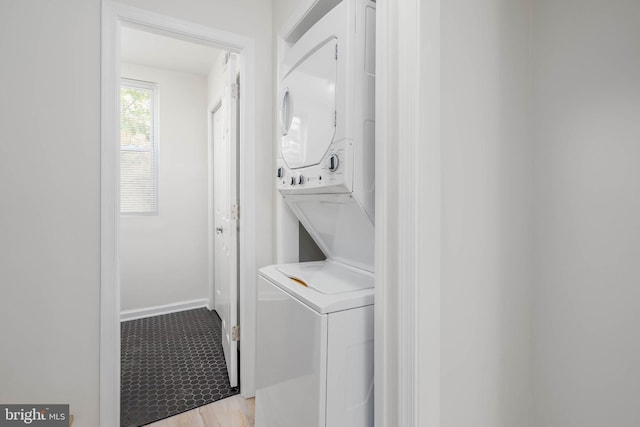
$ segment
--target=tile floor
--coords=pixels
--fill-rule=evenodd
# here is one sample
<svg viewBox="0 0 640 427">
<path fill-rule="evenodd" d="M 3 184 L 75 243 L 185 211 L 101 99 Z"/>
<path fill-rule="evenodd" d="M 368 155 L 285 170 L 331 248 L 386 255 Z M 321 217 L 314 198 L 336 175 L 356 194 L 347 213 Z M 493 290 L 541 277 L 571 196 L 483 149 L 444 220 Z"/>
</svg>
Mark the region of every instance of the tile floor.
<svg viewBox="0 0 640 427">
<path fill-rule="evenodd" d="M 238 388 L 230 388 L 221 343 L 220 318 L 214 313 L 204 308 L 182 312 L 123 322 L 121 328 L 121 427 L 131 427 L 144 425 L 238 394 Z"/>
</svg>

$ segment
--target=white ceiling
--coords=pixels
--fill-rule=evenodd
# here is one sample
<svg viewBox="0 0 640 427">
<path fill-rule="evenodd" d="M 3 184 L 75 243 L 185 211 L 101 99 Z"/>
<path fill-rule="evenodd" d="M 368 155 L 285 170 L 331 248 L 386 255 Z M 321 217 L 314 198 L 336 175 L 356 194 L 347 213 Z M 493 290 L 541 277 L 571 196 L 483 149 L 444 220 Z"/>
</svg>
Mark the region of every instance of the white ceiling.
<svg viewBox="0 0 640 427">
<path fill-rule="evenodd" d="M 215 60 L 223 51 L 211 47 L 155 34 L 127 27 L 122 27 L 121 36 L 121 61 L 130 63 L 203 75 L 208 75 Z"/>
</svg>

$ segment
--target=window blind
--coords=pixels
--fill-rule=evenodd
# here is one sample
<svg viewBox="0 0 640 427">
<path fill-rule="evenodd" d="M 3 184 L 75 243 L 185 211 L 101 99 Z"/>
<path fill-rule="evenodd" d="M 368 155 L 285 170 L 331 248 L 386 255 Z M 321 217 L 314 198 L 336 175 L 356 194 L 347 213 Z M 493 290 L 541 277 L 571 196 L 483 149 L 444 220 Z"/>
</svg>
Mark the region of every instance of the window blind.
<svg viewBox="0 0 640 427">
<path fill-rule="evenodd" d="M 152 83 L 123 79 L 121 85 L 121 130 L 120 153 L 120 210 L 122 214 L 148 214 L 153 215 L 158 213 L 158 176 L 157 94 L 157 85 Z"/>
</svg>

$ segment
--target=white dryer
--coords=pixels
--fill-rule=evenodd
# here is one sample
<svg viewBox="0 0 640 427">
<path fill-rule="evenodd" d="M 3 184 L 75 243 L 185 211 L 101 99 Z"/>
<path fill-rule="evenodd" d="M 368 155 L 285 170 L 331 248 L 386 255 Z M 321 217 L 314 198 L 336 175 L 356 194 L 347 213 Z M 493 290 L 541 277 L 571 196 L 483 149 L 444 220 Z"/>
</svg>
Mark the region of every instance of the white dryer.
<svg viewBox="0 0 640 427">
<path fill-rule="evenodd" d="M 280 71 L 280 117 L 281 145 L 276 184 L 288 205 L 327 257 L 327 261 L 269 266 L 260 270 L 258 281 L 256 373 L 256 427 L 368 427 L 373 425 L 373 342 L 374 264 L 374 173 L 375 2 L 368 0 L 343 0 L 319 20 L 293 44 L 287 46 Z"/>
<path fill-rule="evenodd" d="M 289 206 L 325 254 L 333 254 L 336 260 L 371 271 L 373 267 L 373 245 L 375 168 L 375 2 L 368 0 L 343 0 L 315 24 L 294 44 L 286 48 L 279 73 L 281 143 L 277 174 L 277 187 Z"/>
</svg>

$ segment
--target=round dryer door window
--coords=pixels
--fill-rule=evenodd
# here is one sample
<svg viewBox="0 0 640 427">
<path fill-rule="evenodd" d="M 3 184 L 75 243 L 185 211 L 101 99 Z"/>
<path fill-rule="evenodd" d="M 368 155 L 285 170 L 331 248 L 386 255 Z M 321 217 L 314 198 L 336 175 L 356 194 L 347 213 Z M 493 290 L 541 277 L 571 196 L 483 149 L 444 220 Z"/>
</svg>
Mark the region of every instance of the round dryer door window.
<svg viewBox="0 0 640 427">
<path fill-rule="evenodd" d="M 336 86 L 337 62 L 336 58 L 337 38 L 332 38 L 313 49 L 299 61 L 283 79 L 280 106 L 281 152 L 283 159 L 289 168 L 294 169 L 320 164 L 335 136 Z"/>
</svg>

